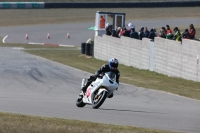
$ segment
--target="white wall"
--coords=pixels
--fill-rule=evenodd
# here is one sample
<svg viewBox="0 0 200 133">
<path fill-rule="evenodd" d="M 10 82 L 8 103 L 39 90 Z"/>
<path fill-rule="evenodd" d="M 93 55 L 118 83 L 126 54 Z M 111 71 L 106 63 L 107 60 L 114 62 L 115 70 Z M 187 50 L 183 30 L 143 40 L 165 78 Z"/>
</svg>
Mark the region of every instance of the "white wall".
<svg viewBox="0 0 200 133">
<path fill-rule="evenodd" d="M 103 35 L 102 37 L 98 36 L 95 36 L 94 45 L 94 57 L 98 59 L 105 60 L 109 60 L 112 56 L 118 59 L 120 63 L 128 66 L 132 66 L 141 69 L 150 70 L 170 76 L 179 77 L 190 80 L 196 81 L 200 81 L 200 66 L 197 57 L 200 56 L 200 42 L 191 40 L 184 39 L 182 43 L 171 40 L 164 39 L 157 37 L 152 45 L 149 39 L 145 38 L 144 37 L 142 41 L 122 36 L 121 38 L 117 38 L 109 36 Z"/>
</svg>

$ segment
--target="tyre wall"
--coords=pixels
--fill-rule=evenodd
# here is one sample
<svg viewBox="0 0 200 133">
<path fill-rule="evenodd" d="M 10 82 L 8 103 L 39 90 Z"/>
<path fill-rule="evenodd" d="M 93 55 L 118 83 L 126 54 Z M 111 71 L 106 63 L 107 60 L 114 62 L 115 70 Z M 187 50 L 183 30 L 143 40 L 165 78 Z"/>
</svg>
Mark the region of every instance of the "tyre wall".
<svg viewBox="0 0 200 133">
<path fill-rule="evenodd" d="M 50 8 L 143 8 L 162 7 L 191 7 L 200 6 L 200 1 L 175 1 L 173 2 L 86 2 L 88 3 L 84 2 L 0 2 L 0 9 L 33 9 Z"/>
<path fill-rule="evenodd" d="M 43 2 L 0 2 L 0 9 L 40 9 L 45 7 L 45 3 Z"/>
<path fill-rule="evenodd" d="M 200 67 L 199 63 L 200 49 L 200 42 L 198 41 L 183 39 L 182 43 L 171 40 L 164 39 L 156 37 L 154 42 L 151 42 L 150 39 L 145 38 L 144 37 L 142 41 L 126 37 L 117 38 L 109 36 L 103 35 L 102 37 L 98 36 L 95 36 L 94 45 L 94 57 L 98 59 L 106 61 L 113 57 L 117 58 L 121 64 L 127 65 L 128 66 L 132 66 L 141 69 L 153 71 L 164 74 L 169 76 L 182 78 L 186 79 L 200 82 Z"/>
<path fill-rule="evenodd" d="M 200 6 L 200 1 L 175 1 L 173 2 L 90 2 L 86 3 L 82 2 L 75 2 L 77 3 L 71 2 L 59 2 L 45 3 L 45 8 L 144 8 L 161 7 L 191 7 Z"/>
</svg>

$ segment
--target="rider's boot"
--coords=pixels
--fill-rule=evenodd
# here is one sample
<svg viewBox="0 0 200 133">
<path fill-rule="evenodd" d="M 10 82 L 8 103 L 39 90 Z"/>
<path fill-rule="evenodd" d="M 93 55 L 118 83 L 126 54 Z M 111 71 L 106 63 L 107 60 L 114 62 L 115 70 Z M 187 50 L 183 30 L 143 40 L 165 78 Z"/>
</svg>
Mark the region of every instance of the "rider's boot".
<svg viewBox="0 0 200 133">
<path fill-rule="evenodd" d="M 112 98 L 114 94 L 113 93 L 109 95 L 108 98 Z"/>
<path fill-rule="evenodd" d="M 87 82 L 86 85 L 81 87 L 81 91 L 84 95 L 86 92 L 87 88 L 91 83 L 92 82 Z"/>
</svg>

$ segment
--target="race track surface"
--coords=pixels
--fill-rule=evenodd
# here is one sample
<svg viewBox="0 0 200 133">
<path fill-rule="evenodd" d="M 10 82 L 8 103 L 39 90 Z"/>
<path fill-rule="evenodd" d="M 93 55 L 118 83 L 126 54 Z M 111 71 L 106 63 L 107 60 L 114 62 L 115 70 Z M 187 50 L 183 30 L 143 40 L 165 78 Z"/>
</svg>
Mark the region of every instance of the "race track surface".
<svg viewBox="0 0 200 133">
<path fill-rule="evenodd" d="M 113 99 L 106 99 L 105 103 L 100 108 L 96 110 L 89 105 L 83 108 L 76 107 L 75 102 L 78 95 L 82 78 L 88 77 L 90 74 L 64 65 L 35 56 L 13 48 L 4 48 L 0 47 L 0 112 L 9 112 L 39 116 L 57 117 L 61 118 L 83 120 L 103 123 L 125 125 L 144 127 L 183 132 L 196 133 L 200 133 L 200 101 L 179 96 L 164 92 L 163 92 L 141 88 L 120 83 L 119 91 L 116 91 Z M 79 46 L 83 40 L 87 40 L 90 36 L 94 35 L 94 31 L 85 30 L 93 25 L 93 23 L 85 23 L 81 24 L 62 24 L 50 25 L 30 26 L 8 27 L 0 28 L 0 36 L 8 36 L 4 42 L 27 43 L 28 41 L 32 42 L 39 43 L 57 43 L 62 44 Z M 178 24 L 176 22 L 188 25 L 191 23 L 188 19 L 176 19 L 168 21 L 164 20 L 151 21 L 145 21 L 146 26 L 152 27 L 169 24 L 169 25 L 174 26 Z M 63 35 L 63 39 L 57 38 L 67 32 L 63 27 L 71 27 L 70 34 L 72 38 L 68 39 Z M 129 21 L 135 23 L 136 27 L 145 26 L 143 21 Z M 46 33 L 45 29 L 47 29 L 51 36 L 51 39 L 46 39 Z M 24 39 L 26 32 L 30 34 L 32 33 L 29 40 Z M 40 36 L 45 33 L 44 37 Z"/>
<path fill-rule="evenodd" d="M 8 48 L 0 48 L 0 100 L 0 112 L 9 112 L 32 115 L 53 117 L 57 117 L 61 118 L 83 120 L 103 123 L 136 126 L 160 129 L 176 131 L 191 132 L 200 132 L 200 101 L 186 98 L 163 92 L 145 89 L 123 84 L 120 84 L 119 90 L 117 91 L 112 99 L 106 99 L 105 103 L 97 110 L 88 105 L 83 108 L 76 107 L 75 102 L 78 95 L 81 81 L 81 79 L 90 75 L 90 74 L 67 66 L 25 53 L 16 49 Z"/>
</svg>

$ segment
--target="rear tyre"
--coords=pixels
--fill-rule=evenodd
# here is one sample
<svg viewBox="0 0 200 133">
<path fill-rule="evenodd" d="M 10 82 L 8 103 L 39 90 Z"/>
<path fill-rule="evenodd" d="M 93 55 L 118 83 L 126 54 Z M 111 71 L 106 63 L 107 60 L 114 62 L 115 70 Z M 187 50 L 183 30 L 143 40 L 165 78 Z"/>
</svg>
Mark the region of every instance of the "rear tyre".
<svg viewBox="0 0 200 133">
<path fill-rule="evenodd" d="M 102 93 L 98 95 L 95 95 L 92 103 L 92 107 L 95 109 L 98 109 L 103 103 L 107 97 L 108 93 L 107 91 L 102 91 Z"/>
<path fill-rule="evenodd" d="M 83 101 L 83 95 L 79 95 L 76 101 L 76 106 L 79 107 L 84 107 L 86 105 Z"/>
</svg>

